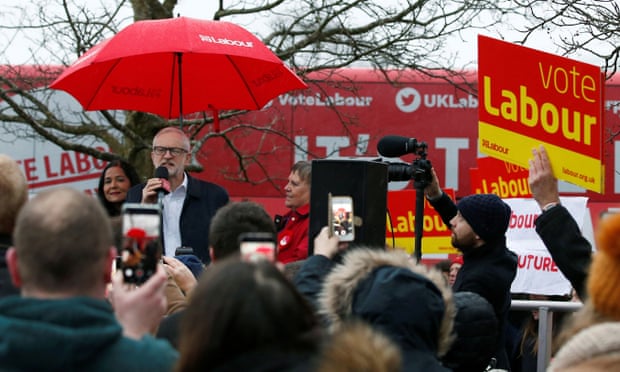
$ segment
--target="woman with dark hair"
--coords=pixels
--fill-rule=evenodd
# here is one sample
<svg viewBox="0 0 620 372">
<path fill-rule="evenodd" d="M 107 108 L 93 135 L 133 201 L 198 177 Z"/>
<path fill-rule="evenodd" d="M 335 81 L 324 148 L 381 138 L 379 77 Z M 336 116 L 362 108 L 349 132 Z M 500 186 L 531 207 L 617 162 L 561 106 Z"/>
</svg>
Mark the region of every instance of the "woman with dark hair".
<svg viewBox="0 0 620 372">
<path fill-rule="evenodd" d="M 101 174 L 99 181 L 97 194 L 99 199 L 106 210 L 109 216 L 116 216 L 120 215 L 122 205 L 125 201 L 128 190 L 133 186 L 141 182 L 134 168 L 128 163 L 122 160 L 113 160 L 107 164 Z"/>
<path fill-rule="evenodd" d="M 266 261 L 246 262 L 233 258 L 228 258 L 215 264 L 204 273 L 194 291 L 182 321 L 179 345 L 180 358 L 176 371 L 208 370 L 213 371 L 295 371 L 311 370 L 318 351 L 321 337 L 320 327 L 311 307 L 278 268 Z"/>
</svg>

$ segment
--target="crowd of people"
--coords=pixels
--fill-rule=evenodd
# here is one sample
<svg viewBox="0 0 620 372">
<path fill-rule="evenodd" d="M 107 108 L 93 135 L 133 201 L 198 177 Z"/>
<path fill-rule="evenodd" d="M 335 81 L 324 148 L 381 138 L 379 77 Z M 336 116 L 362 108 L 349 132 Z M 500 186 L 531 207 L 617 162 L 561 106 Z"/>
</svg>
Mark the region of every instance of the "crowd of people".
<svg viewBox="0 0 620 372">
<path fill-rule="evenodd" d="M 294 163 L 285 187 L 287 215 L 272 218 L 261 205 L 250 201 L 231 202 L 226 191 L 218 185 L 196 179 L 185 172 L 190 160 L 190 141 L 182 130 L 169 126 L 155 135 L 151 155 L 154 168 L 166 167 L 168 177 L 154 176 L 141 183 L 132 167 L 123 161 L 111 161 L 100 175 L 98 199 L 64 186 L 43 191 L 28 200 L 27 183 L 16 161 L 0 154 L 0 369 L 13 371 L 142 370 L 181 371 L 207 370 L 218 371 L 526 371 L 536 367 L 536 313 L 528 313 L 517 322 L 510 316 L 511 284 L 517 272 L 517 256 L 505 246 L 511 210 L 496 194 L 472 194 L 456 202 L 443 192 L 434 169 L 431 182 L 423 189 L 426 198 L 452 232 L 451 243 L 462 255 L 435 267 L 423 264 L 401 250 L 343 242 L 325 226 L 316 237 L 308 236 L 311 177 L 311 162 Z M 541 210 L 535 228 L 558 266 L 585 305 L 578 313 L 566 315 L 553 334 L 558 344 L 549 370 L 613 370 L 619 361 L 620 293 L 616 284 L 620 276 L 620 214 L 602 220 L 596 232 L 596 254 L 560 200 L 557 182 L 544 147 L 533 150 L 529 178 L 532 193 Z M 155 273 L 142 284 L 125 283 L 121 270 L 113 270 L 123 233 L 118 218 L 124 203 L 158 204 L 162 212 L 162 256 Z M 278 249 L 275 259 L 243 259 L 239 240 L 246 233 L 267 234 Z M 308 239 L 314 239 L 314 253 L 308 257 Z"/>
</svg>

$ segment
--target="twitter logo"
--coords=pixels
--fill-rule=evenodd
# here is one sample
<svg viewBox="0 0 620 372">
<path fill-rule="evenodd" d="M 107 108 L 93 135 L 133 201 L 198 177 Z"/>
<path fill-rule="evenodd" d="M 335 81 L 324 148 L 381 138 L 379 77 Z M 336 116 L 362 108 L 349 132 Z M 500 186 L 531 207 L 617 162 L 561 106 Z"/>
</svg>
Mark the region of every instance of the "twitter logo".
<svg viewBox="0 0 620 372">
<path fill-rule="evenodd" d="M 399 110 L 406 113 L 410 113 L 416 111 L 419 107 L 421 103 L 421 95 L 417 90 L 413 88 L 408 87 L 402 89 L 397 92 L 395 99 L 395 103 Z"/>
</svg>

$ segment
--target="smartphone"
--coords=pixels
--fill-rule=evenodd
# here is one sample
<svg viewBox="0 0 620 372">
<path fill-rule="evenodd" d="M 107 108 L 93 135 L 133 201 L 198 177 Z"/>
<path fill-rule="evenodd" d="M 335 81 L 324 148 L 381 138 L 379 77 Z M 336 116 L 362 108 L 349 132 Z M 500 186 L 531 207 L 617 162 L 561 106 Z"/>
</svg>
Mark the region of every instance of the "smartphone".
<svg viewBox="0 0 620 372">
<path fill-rule="evenodd" d="M 337 235 L 340 241 L 348 242 L 354 241 L 355 237 L 353 200 L 351 196 L 332 196 L 331 194 L 327 196 L 329 205 L 328 208 L 328 224 L 330 227 L 330 236 Z"/>
<path fill-rule="evenodd" d="M 239 244 L 241 256 L 241 259 L 245 261 L 255 262 L 258 260 L 267 260 L 275 263 L 277 259 L 277 248 L 275 235 L 271 233 L 257 232 L 250 233 L 242 233 L 239 237 Z"/>
<path fill-rule="evenodd" d="M 122 270 L 124 281 L 127 283 L 142 284 L 152 276 L 156 271 L 158 262 L 161 260 L 162 252 L 162 247 L 160 235 L 161 223 L 161 209 L 159 205 L 126 203 L 122 208 L 122 229 L 123 237 L 122 246 L 120 252 L 120 269 Z"/>
</svg>

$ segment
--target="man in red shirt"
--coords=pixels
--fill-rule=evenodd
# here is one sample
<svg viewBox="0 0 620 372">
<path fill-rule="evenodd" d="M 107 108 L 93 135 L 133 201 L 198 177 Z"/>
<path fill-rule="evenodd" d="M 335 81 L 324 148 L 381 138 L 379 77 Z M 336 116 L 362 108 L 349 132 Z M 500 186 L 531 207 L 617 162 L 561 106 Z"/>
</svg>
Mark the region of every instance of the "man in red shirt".
<svg viewBox="0 0 620 372">
<path fill-rule="evenodd" d="M 288 182 L 284 188 L 286 192 L 285 206 L 291 209 L 287 214 L 283 216 L 278 224 L 278 261 L 285 264 L 291 262 L 302 260 L 307 258 L 308 252 L 308 242 L 309 220 L 311 173 L 311 163 L 306 161 L 300 161 L 295 163 L 288 178 Z"/>
</svg>

